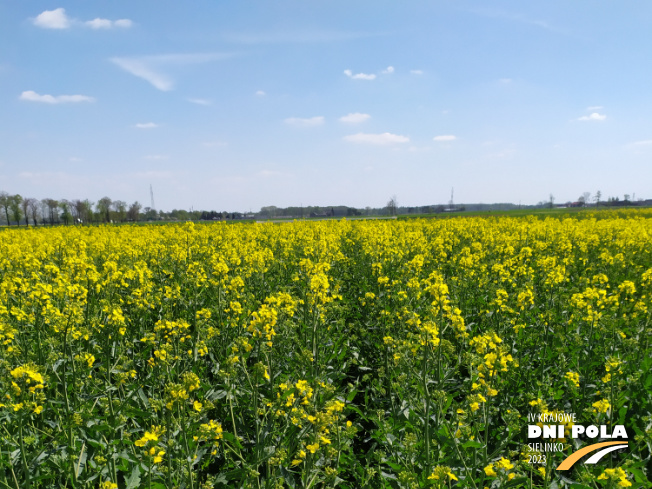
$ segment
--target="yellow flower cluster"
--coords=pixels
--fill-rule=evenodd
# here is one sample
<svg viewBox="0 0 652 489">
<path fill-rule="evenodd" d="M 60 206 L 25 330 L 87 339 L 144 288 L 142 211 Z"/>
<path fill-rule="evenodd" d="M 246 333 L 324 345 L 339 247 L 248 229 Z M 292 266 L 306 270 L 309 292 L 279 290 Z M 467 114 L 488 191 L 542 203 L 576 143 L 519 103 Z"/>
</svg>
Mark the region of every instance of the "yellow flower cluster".
<svg viewBox="0 0 652 489">
<path fill-rule="evenodd" d="M 614 483 L 619 487 L 629 487 L 633 485 L 627 478 L 627 473 L 621 468 L 619 467 L 614 469 L 610 468 L 605 469 L 603 473 L 599 477 L 598 475 L 598 480 L 612 481 Z"/>
<path fill-rule="evenodd" d="M 509 472 L 515 467 L 510 461 L 511 460 L 501 457 L 501 459 L 486 466 L 484 469 L 485 474 L 489 477 L 505 477 L 509 480 L 513 479 L 515 475 L 513 472 Z"/>
<path fill-rule="evenodd" d="M 162 426 L 152 426 L 151 431 L 146 431 L 143 437 L 134 442 L 135 445 L 144 449 L 143 452 L 146 457 L 148 457 L 152 464 L 156 464 L 161 463 L 166 452 L 157 445 L 159 445 L 160 437 L 167 431 Z"/>
</svg>

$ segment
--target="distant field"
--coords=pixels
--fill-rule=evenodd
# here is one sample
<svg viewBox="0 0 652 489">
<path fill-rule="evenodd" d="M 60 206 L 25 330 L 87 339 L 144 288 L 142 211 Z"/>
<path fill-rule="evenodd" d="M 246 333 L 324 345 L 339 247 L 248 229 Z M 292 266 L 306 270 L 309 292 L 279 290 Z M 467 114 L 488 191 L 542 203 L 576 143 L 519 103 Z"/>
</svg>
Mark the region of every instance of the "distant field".
<svg viewBox="0 0 652 489">
<path fill-rule="evenodd" d="M 199 488 L 222 487 L 273 488 L 563 487 L 578 488 L 651 487 L 652 405 L 652 210 L 554 210 L 440 214 L 431 219 L 296 221 L 284 223 L 222 223 L 79 227 L 7 228 L 0 235 L 0 488 Z M 567 455 L 598 439 L 547 439 L 563 448 L 557 452 L 528 449 L 528 416 L 557 415 L 575 413 L 578 423 L 626 427 L 628 446 L 593 465 L 579 463 L 566 473 L 554 470 Z"/>
</svg>

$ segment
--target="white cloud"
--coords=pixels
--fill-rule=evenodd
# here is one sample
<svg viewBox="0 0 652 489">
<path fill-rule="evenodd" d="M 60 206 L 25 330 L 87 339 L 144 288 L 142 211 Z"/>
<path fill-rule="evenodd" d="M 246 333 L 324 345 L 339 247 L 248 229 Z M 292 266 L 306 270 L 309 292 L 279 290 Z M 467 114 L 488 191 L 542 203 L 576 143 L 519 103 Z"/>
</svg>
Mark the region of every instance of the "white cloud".
<svg viewBox="0 0 652 489">
<path fill-rule="evenodd" d="M 49 11 L 47 10 L 38 15 L 33 21 L 34 25 L 42 28 L 53 29 L 66 29 L 70 27 L 71 23 L 70 19 L 67 16 L 64 8 L 59 8 Z"/>
<path fill-rule="evenodd" d="M 76 157 L 70 157 L 69 160 L 71 162 L 79 162 L 83 161 L 82 158 Z"/>
<path fill-rule="evenodd" d="M 174 85 L 173 81 L 164 74 L 158 73 L 149 67 L 147 63 L 141 60 L 133 58 L 112 58 L 111 61 L 127 72 L 135 76 L 146 80 L 156 88 L 162 91 L 171 91 Z"/>
<path fill-rule="evenodd" d="M 439 135 L 433 138 L 433 140 L 437 142 L 447 142 L 456 140 L 458 138 L 454 135 Z"/>
<path fill-rule="evenodd" d="M 207 99 L 195 98 L 188 98 L 187 101 L 198 105 L 202 105 L 207 106 L 212 105 L 212 101 Z"/>
<path fill-rule="evenodd" d="M 216 53 L 192 53 L 188 54 L 171 54 L 140 57 L 114 57 L 109 60 L 129 73 L 145 80 L 161 91 L 171 91 L 174 87 L 174 82 L 164 71 L 176 66 L 185 66 L 193 64 L 199 64 L 230 57 L 230 54 Z"/>
<path fill-rule="evenodd" d="M 85 25 L 94 29 L 110 29 L 115 27 L 122 28 L 130 28 L 133 24 L 132 20 L 126 19 L 121 19 L 114 21 L 107 19 L 97 18 L 92 20 L 84 22 Z"/>
<path fill-rule="evenodd" d="M 384 74 L 390 74 L 394 73 L 395 70 L 393 66 L 389 66 L 384 70 L 381 72 Z"/>
<path fill-rule="evenodd" d="M 153 155 L 148 155 L 144 157 L 144 159 L 151 160 L 163 160 L 168 159 L 168 156 L 166 155 L 155 154 Z"/>
<path fill-rule="evenodd" d="M 265 96 L 266 94 L 266 92 L 262 90 L 259 90 L 255 92 L 255 95 L 261 97 Z"/>
<path fill-rule="evenodd" d="M 359 133 L 357 134 L 346 136 L 342 139 L 346 141 L 356 143 L 362 143 L 380 145 L 386 145 L 398 143 L 405 143 L 409 142 L 409 138 L 405 136 L 385 132 L 380 134 Z"/>
<path fill-rule="evenodd" d="M 416 75 L 422 75 L 423 73 L 423 71 L 419 69 L 414 69 L 409 71 L 411 72 L 409 73 Z"/>
<path fill-rule="evenodd" d="M 110 29 L 115 27 L 122 28 L 130 28 L 134 23 L 129 19 L 121 19 L 114 21 L 109 19 L 97 18 L 83 22 L 69 18 L 66 14 L 64 8 L 59 8 L 51 11 L 45 11 L 38 15 L 33 21 L 34 25 L 42 28 L 53 29 L 67 29 L 74 25 L 83 25 L 95 29 Z"/>
<path fill-rule="evenodd" d="M 377 77 L 376 76 L 375 74 L 367 74 L 363 73 L 353 74 L 353 72 L 349 69 L 347 69 L 343 71 L 345 75 L 352 79 L 361 80 L 373 80 Z"/>
<path fill-rule="evenodd" d="M 139 123 L 135 124 L 135 127 L 141 129 L 150 129 L 159 127 L 158 124 L 151 122 L 147 122 L 149 123 Z"/>
<path fill-rule="evenodd" d="M 324 124 L 324 120 L 325 120 L 323 116 L 317 116 L 309 118 L 299 118 L 295 117 L 287 118 L 284 122 L 290 125 L 301 127 L 312 127 Z"/>
<path fill-rule="evenodd" d="M 594 111 L 599 110 L 605 108 L 602 106 L 588 106 L 586 110 L 590 111 Z"/>
<path fill-rule="evenodd" d="M 576 120 L 581 121 L 602 121 L 606 120 L 607 116 L 596 112 L 594 112 L 587 116 L 584 116 L 580 117 Z"/>
<path fill-rule="evenodd" d="M 25 91 L 21 93 L 20 98 L 22 100 L 52 104 L 70 103 L 89 102 L 93 102 L 95 98 L 83 95 L 65 95 L 53 96 L 48 94 L 42 95 L 30 90 L 31 91 Z"/>
<path fill-rule="evenodd" d="M 344 123 L 352 124 L 356 124 L 364 122 L 371 118 L 370 114 L 361 113 L 355 112 L 357 113 L 350 113 L 347 115 L 342 117 L 341 116 L 339 120 Z"/>
<path fill-rule="evenodd" d="M 504 84 L 510 84 L 513 80 L 510 78 L 501 78 L 500 80 L 499 78 L 499 83 Z"/>
<path fill-rule="evenodd" d="M 90 21 L 86 21 L 85 24 L 86 25 L 94 29 L 109 29 L 113 26 L 113 22 L 111 20 L 107 19 L 96 18 L 96 19 Z"/>
</svg>

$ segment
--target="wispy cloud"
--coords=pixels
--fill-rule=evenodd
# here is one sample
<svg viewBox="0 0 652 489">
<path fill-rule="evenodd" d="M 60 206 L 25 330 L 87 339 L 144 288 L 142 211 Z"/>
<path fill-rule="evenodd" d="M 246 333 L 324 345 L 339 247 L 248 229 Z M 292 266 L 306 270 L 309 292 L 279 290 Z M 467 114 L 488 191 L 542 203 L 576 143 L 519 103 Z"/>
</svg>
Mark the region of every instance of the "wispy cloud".
<svg viewBox="0 0 652 489">
<path fill-rule="evenodd" d="M 155 123 L 151 122 L 147 122 L 149 123 L 139 123 L 135 124 L 135 127 L 141 129 L 150 129 L 159 127 L 159 125 Z"/>
<path fill-rule="evenodd" d="M 212 105 L 212 101 L 208 99 L 196 98 L 188 98 L 187 101 L 198 105 L 208 106 Z"/>
<path fill-rule="evenodd" d="M 84 22 L 85 25 L 94 29 L 100 29 L 123 28 L 130 28 L 133 24 L 132 20 L 127 19 L 121 19 L 114 21 L 107 19 L 100 18 L 96 18 L 89 21 Z"/>
<path fill-rule="evenodd" d="M 648 139 L 646 140 L 641 140 L 632 142 L 624 145 L 623 147 L 627 150 L 633 154 L 640 155 L 644 154 L 648 156 L 652 147 L 652 139 Z"/>
<path fill-rule="evenodd" d="M 596 112 L 594 112 L 587 116 L 582 116 L 577 119 L 579 121 L 602 121 L 606 120 L 607 116 L 603 114 L 600 114 Z"/>
<path fill-rule="evenodd" d="M 114 57 L 109 60 L 129 73 L 145 80 L 161 91 L 171 91 L 174 87 L 174 80 L 165 72 L 176 67 L 205 63 L 230 57 L 233 55 L 226 53 L 190 53 L 188 54 L 170 54 L 139 57 Z"/>
<path fill-rule="evenodd" d="M 255 92 L 255 95 L 259 97 L 263 97 L 266 96 L 266 92 L 262 90 L 259 90 Z"/>
<path fill-rule="evenodd" d="M 75 25 L 80 25 L 96 29 L 127 28 L 131 27 L 134 23 L 129 19 L 119 19 L 114 21 L 109 19 L 97 18 L 87 21 L 81 21 L 68 17 L 64 8 L 59 8 L 52 10 L 43 12 L 33 19 L 33 24 L 38 27 L 48 29 L 67 29 Z"/>
<path fill-rule="evenodd" d="M 513 80 L 510 78 L 501 78 L 497 81 L 502 84 L 511 84 Z"/>
<path fill-rule="evenodd" d="M 283 121 L 287 124 L 299 127 L 311 127 L 318 126 L 323 124 L 325 120 L 323 116 L 317 116 L 309 118 L 301 118 L 295 117 L 287 118 Z"/>
<path fill-rule="evenodd" d="M 599 110 L 605 108 L 602 106 L 588 106 L 586 110 L 590 111 L 594 111 Z"/>
<path fill-rule="evenodd" d="M 379 145 L 386 145 L 409 142 L 409 138 L 405 136 L 385 132 L 380 134 L 361 133 L 345 136 L 343 139 L 348 142 L 368 144 Z"/>
<path fill-rule="evenodd" d="M 377 77 L 376 76 L 375 74 L 369 74 L 361 73 L 353 74 L 352 70 L 348 69 L 346 69 L 345 71 L 344 69 L 344 74 L 348 77 L 352 79 L 359 80 L 373 80 Z"/>
<path fill-rule="evenodd" d="M 92 97 L 83 95 L 63 95 L 55 96 L 47 94 L 41 95 L 31 90 L 29 91 L 23 91 L 20 96 L 20 100 L 45 103 L 50 104 L 74 103 L 85 102 L 93 102 L 96 100 Z"/>
<path fill-rule="evenodd" d="M 153 154 L 151 155 L 147 155 L 143 158 L 145 159 L 150 160 L 164 160 L 170 158 L 166 155 L 157 154 Z"/>
<path fill-rule="evenodd" d="M 370 119 L 372 117 L 368 114 L 362 113 L 357 112 L 355 113 L 351 113 L 345 116 L 338 118 L 341 122 L 349 124 L 356 124 L 364 122 Z"/>
<path fill-rule="evenodd" d="M 156 88 L 162 91 L 167 91 L 172 90 L 174 84 L 172 80 L 167 76 L 154 70 L 147 62 L 141 59 L 129 58 L 112 58 L 111 61 L 122 69 L 135 76 L 146 80 Z"/>
<path fill-rule="evenodd" d="M 489 8 L 483 8 L 481 9 L 472 9 L 467 11 L 473 14 L 491 18 L 532 25 L 544 29 L 552 31 L 559 31 L 561 30 L 551 25 L 546 21 L 538 19 L 533 19 L 523 14 L 503 11 Z"/>
<path fill-rule="evenodd" d="M 412 69 L 414 70 L 410 70 L 410 73 L 414 75 L 422 75 L 424 72 L 422 70 L 418 69 Z"/>
<path fill-rule="evenodd" d="M 454 135 L 438 135 L 433 138 L 434 141 L 439 142 L 448 142 L 456 140 L 458 138 Z"/>
<path fill-rule="evenodd" d="M 393 66 L 389 66 L 384 70 L 382 70 L 381 74 L 390 74 L 394 73 L 395 70 Z"/>
</svg>

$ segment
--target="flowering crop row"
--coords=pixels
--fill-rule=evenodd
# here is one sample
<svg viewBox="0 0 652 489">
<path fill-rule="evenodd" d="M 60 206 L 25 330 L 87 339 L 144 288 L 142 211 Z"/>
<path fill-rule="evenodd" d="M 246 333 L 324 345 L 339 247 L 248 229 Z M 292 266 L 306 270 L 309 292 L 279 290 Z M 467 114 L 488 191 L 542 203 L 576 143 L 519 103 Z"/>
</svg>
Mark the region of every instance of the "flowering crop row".
<svg viewBox="0 0 652 489">
<path fill-rule="evenodd" d="M 652 442 L 652 221 L 645 211 L 615 215 L 606 211 L 567 219 L 477 218 L 436 220 L 295 222 L 282 224 L 224 224 L 4 230 L 0 237 L 0 484 L 1 488 L 156 488 L 463 487 L 648 487 Z M 566 474 L 555 471 L 556 464 L 577 447 L 565 439 L 564 451 L 537 458 L 527 447 L 527 414 L 570 413 L 586 424 L 624 425 L 629 435 L 629 449 L 595 465 L 579 464 Z"/>
</svg>

